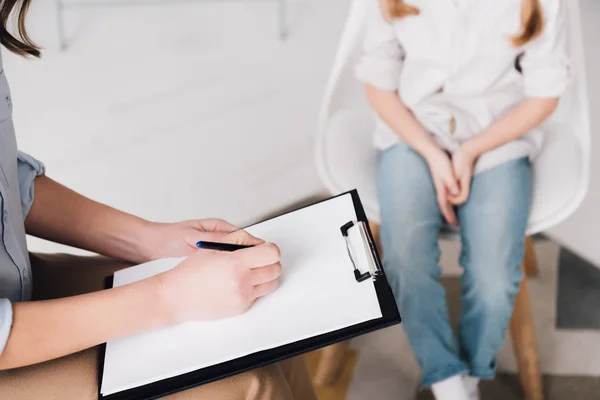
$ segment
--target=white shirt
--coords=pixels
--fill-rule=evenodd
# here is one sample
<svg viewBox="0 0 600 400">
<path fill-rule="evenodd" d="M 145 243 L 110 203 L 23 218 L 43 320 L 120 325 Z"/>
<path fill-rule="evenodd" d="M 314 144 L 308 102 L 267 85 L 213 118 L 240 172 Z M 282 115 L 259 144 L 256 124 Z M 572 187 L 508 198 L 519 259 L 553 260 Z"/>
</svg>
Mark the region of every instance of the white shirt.
<svg viewBox="0 0 600 400">
<path fill-rule="evenodd" d="M 397 90 L 404 103 L 428 131 L 435 135 L 438 143 L 450 152 L 457 150 L 462 143 L 478 134 L 526 97 L 547 98 L 559 97 L 568 86 L 570 75 L 569 62 L 566 47 L 566 14 L 564 0 L 539 0 L 543 10 L 544 28 L 540 36 L 519 48 L 513 46 L 509 38 L 521 32 L 521 0 L 406 0 L 420 10 L 420 15 L 395 19 L 391 25 L 383 17 L 378 0 L 373 0 L 374 6 L 368 18 L 363 54 L 356 67 L 356 75 L 359 80 L 385 90 Z M 475 168 L 476 173 L 513 159 L 528 156 L 533 158 L 542 145 L 543 133 L 538 128 L 521 138 L 492 150 L 480 157 Z M 380 119 L 375 135 L 375 145 L 384 150 L 402 139 Z M 516 60 L 520 55 L 521 75 L 516 68 Z"/>
</svg>

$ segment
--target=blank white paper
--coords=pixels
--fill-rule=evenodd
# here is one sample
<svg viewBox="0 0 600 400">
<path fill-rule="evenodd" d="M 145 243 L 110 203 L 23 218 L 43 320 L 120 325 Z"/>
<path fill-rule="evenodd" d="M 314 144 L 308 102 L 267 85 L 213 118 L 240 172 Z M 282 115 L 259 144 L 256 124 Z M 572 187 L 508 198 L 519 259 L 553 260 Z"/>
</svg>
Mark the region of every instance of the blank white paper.
<svg viewBox="0 0 600 400">
<path fill-rule="evenodd" d="M 101 393 L 107 395 L 175 376 L 265 350 L 382 317 L 374 285 L 371 279 L 359 284 L 354 278 L 353 269 L 340 228 L 344 224 L 357 219 L 351 196 L 344 195 L 295 212 L 278 217 L 248 228 L 249 233 L 277 244 L 281 250 L 282 275 L 280 286 L 276 292 L 259 300 L 245 314 L 224 320 L 207 322 L 190 322 L 164 329 L 146 332 L 107 342 Z M 114 277 L 114 286 L 122 286 L 174 268 L 183 259 L 164 259 L 136 266 L 117 272 Z M 367 256 L 363 245 L 357 245 L 352 248 L 362 271 L 366 270 Z M 352 243 L 361 243 L 358 228 L 354 228 L 350 231 Z"/>
</svg>

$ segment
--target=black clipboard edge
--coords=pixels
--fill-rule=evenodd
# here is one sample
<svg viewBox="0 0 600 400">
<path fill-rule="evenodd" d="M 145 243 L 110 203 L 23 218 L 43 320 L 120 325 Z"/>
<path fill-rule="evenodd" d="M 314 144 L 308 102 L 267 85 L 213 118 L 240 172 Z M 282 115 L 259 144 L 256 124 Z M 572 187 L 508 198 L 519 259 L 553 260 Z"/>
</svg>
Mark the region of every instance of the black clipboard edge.
<svg viewBox="0 0 600 400">
<path fill-rule="evenodd" d="M 99 360 L 99 373 L 98 398 L 102 400 L 152 400 L 232 376 L 313 351 L 340 342 L 397 324 L 401 322 L 401 318 L 397 309 L 391 288 L 388 283 L 382 267 L 382 276 L 376 281 L 371 281 L 375 286 L 382 313 L 382 318 L 368 321 L 338 330 L 285 345 L 251 354 L 246 356 L 201 369 L 109 395 L 103 396 L 100 392 L 106 348 L 106 344 L 101 344 L 101 352 Z M 365 212 L 356 189 L 308 205 L 281 215 L 297 211 L 347 194 L 351 195 L 358 221 L 367 222 L 367 232 L 373 242 L 373 236 Z M 106 277 L 106 287 L 111 289 L 113 282 L 113 276 Z M 381 265 L 381 260 L 376 249 L 373 254 Z"/>
<path fill-rule="evenodd" d="M 399 324 L 402 320 L 398 310 L 392 290 L 387 279 L 385 271 L 379 252 L 376 247 L 371 249 L 377 262 L 381 268 L 381 275 L 375 282 L 379 302 L 383 316 L 396 320 Z M 355 189 L 348 192 L 343 193 L 340 195 L 351 194 L 358 220 L 366 223 L 366 230 L 371 243 L 376 243 L 373 236 L 367 216 L 359 196 L 357 189 Z"/>
</svg>

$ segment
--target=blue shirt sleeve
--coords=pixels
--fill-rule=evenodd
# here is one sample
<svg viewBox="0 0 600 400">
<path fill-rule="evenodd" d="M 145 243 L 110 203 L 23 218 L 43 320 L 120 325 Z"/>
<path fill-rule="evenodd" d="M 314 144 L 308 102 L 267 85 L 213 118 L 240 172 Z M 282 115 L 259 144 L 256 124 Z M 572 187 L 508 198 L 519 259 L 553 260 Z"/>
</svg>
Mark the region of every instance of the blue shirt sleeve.
<svg viewBox="0 0 600 400">
<path fill-rule="evenodd" d="M 12 306 L 11 302 L 7 299 L 0 299 L 0 354 L 2 354 L 10 333 L 13 318 L 12 311 Z"/>
<path fill-rule="evenodd" d="M 18 179 L 21 198 L 21 202 L 23 214 L 23 218 L 25 218 L 29 212 L 34 199 L 34 181 L 36 177 L 45 174 L 45 165 L 28 154 L 18 151 Z"/>
</svg>

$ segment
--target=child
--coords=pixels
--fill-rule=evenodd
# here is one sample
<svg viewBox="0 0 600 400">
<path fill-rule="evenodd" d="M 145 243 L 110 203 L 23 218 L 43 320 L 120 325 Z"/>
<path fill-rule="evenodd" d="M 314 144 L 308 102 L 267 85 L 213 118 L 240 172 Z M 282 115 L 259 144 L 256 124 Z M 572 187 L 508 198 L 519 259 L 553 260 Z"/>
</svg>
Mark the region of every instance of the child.
<svg viewBox="0 0 600 400">
<path fill-rule="evenodd" d="M 365 84 L 368 100 L 380 119 L 374 140 L 380 151 L 378 187 L 382 221 L 381 231 L 385 268 L 395 293 L 409 340 L 422 370 L 422 385 L 430 386 L 437 400 L 478 399 L 477 380 L 494 378 L 495 358 L 502 345 L 522 274 L 520 269 L 531 196 L 531 161 L 543 142 L 544 133 L 537 128 L 557 107 L 559 97 L 568 85 L 570 73 L 566 49 L 566 18 L 563 0 L 385 0 L 373 9 L 367 28 L 364 53 L 357 66 L 356 75 Z M 460 262 L 464 269 L 462 306 L 458 338 L 454 336 L 449 322 L 444 291 L 440 283 L 438 235 L 445 218 L 448 224 L 459 226 L 462 243 Z"/>
</svg>

